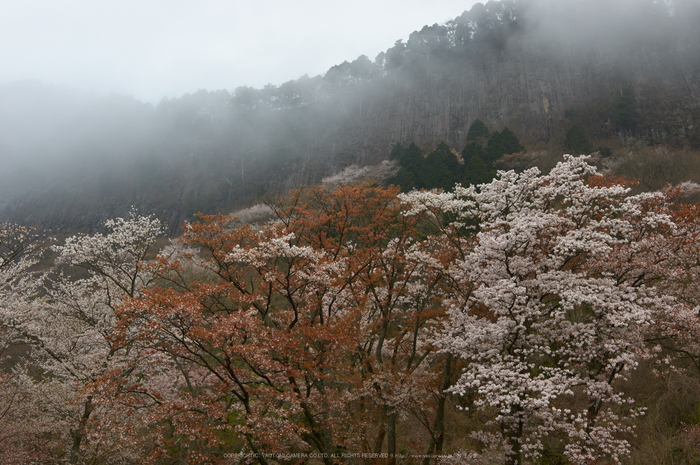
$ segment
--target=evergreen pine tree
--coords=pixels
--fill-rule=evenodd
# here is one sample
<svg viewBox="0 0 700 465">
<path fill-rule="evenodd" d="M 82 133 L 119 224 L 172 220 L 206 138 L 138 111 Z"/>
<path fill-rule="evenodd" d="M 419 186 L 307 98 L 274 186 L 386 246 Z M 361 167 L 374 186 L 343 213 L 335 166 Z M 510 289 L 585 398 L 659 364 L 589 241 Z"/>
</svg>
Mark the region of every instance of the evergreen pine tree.
<svg viewBox="0 0 700 465">
<path fill-rule="evenodd" d="M 477 119 L 469 126 L 467 137 L 467 141 L 475 141 L 482 136 L 486 140 L 489 136 L 489 131 L 485 124 L 481 120 Z"/>
<path fill-rule="evenodd" d="M 578 126 L 574 125 L 567 132 L 564 142 L 565 148 L 575 155 L 587 154 L 593 151 L 592 147 L 584 132 Z"/>
<path fill-rule="evenodd" d="M 470 161 L 472 157 L 476 156 L 481 157 L 482 161 L 485 156 L 485 152 L 483 147 L 474 142 L 469 142 L 462 151 L 461 154 L 464 161 L 465 165 Z"/>
<path fill-rule="evenodd" d="M 501 133 L 501 143 L 504 149 L 504 154 L 510 154 L 520 152 L 524 150 L 524 147 L 520 143 L 517 137 L 508 127 L 504 127 Z"/>
</svg>

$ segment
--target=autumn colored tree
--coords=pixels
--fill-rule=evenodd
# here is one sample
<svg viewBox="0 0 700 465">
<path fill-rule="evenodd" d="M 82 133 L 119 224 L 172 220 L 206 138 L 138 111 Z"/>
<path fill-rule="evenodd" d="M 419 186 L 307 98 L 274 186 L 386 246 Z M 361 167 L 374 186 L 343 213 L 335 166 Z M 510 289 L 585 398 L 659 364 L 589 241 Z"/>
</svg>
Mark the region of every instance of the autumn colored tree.
<svg viewBox="0 0 700 465">
<path fill-rule="evenodd" d="M 139 395 L 146 389 L 159 403 L 159 420 L 170 428 L 162 434 L 158 453 L 168 454 L 168 438 L 180 440 L 200 459 L 214 460 L 227 450 L 250 450 L 265 464 L 264 452 L 317 451 L 330 457 L 337 450 L 381 451 L 386 440 L 388 453 L 396 453 L 398 415 L 413 414 L 419 417 L 434 434 L 435 396 L 443 379 L 433 363 L 440 358 L 427 339 L 427 332 L 445 315 L 439 300 L 445 265 L 432 243 L 421 241 L 420 217 L 403 215 L 396 188 L 385 189 L 372 185 L 342 187 L 334 191 L 306 189 L 293 193 L 289 200 L 274 207 L 280 220 L 257 230 L 250 227 L 232 228 L 233 219 L 221 216 L 203 217 L 200 222 L 187 224 L 182 242 L 200 251 L 180 256 L 178 260 L 161 260 L 164 285 L 144 291 L 143 296 L 131 299 L 119 312 L 122 343 L 167 353 L 184 372 L 186 388 L 172 399 L 143 382 L 135 389 Z M 195 261 L 202 279 L 188 280 L 182 272 L 183 262 Z"/>
<path fill-rule="evenodd" d="M 675 370 L 687 368 L 688 363 L 696 370 L 700 371 L 700 320 L 699 316 L 700 302 L 697 291 L 700 280 L 700 264 L 697 259 L 700 254 L 700 205 L 679 202 L 681 191 L 677 188 L 665 190 L 664 194 L 670 201 L 660 213 L 671 219 L 672 226 L 668 227 L 663 242 L 659 240 L 642 240 L 636 250 L 628 252 L 623 258 L 636 265 L 638 279 L 651 284 L 673 297 L 671 311 L 656 313 L 655 324 L 650 328 L 646 340 L 662 353 L 659 362 L 668 369 L 671 361 Z"/>
<path fill-rule="evenodd" d="M 292 197 L 291 206 L 279 212 L 282 220 L 291 227 L 303 227 L 298 232 L 299 237 L 309 238 L 314 246 L 342 250 L 348 254 L 357 289 L 356 302 L 362 313 L 361 357 L 364 361 L 361 371 L 360 423 L 366 443 L 360 449 L 379 453 L 386 436 L 388 454 L 396 453 L 396 423 L 399 413 L 413 414 L 430 432 L 430 447 L 440 449 L 444 432 L 439 413 L 442 393 L 438 391 L 445 363 L 435 365 L 438 357 L 426 337 L 427 332 L 445 313 L 440 303 L 447 289 L 443 278 L 453 249 L 423 238 L 418 226 L 428 225 L 428 219 L 404 215 L 396 196 L 397 190 L 364 186 L 328 193 L 314 190 L 306 203 L 297 195 Z M 367 437 L 368 423 L 383 425 L 372 443 Z M 371 410 L 370 402 L 380 408 Z M 313 238 L 324 238 L 316 243 Z"/>
</svg>

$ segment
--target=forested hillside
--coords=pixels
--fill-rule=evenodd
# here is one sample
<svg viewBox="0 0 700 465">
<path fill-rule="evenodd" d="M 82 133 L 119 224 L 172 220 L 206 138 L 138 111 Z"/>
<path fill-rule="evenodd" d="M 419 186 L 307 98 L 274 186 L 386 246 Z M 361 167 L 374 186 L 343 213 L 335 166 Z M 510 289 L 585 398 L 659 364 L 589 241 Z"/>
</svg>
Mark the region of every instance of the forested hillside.
<svg viewBox="0 0 700 465">
<path fill-rule="evenodd" d="M 94 97 L 29 81 L 0 86 L 0 455 L 0 464 L 247 463 L 553 465 L 700 463 L 700 295 L 700 74 L 700 3 L 695 0 L 494 0 L 476 5 L 445 24 L 426 26 L 372 59 L 363 56 L 330 68 L 326 74 L 257 89 L 203 90 L 150 105 L 125 96 Z M 229 212 L 256 204 L 237 219 Z"/>
<path fill-rule="evenodd" d="M 148 463 L 161 464 L 424 463 L 586 465 L 594 463 L 697 464 L 700 459 L 700 359 L 698 306 L 700 207 L 678 202 L 679 190 L 631 195 L 629 184 L 601 174 L 582 157 L 567 156 L 546 175 L 532 169 L 499 173 L 491 183 L 443 191 L 406 192 L 371 184 L 295 191 L 272 206 L 277 221 L 241 226 L 229 215 L 210 215 L 185 225 L 183 237 L 166 244 L 160 220 L 137 213 L 105 222 L 104 233 L 74 235 L 59 243 L 21 226 L 3 225 L 0 229 L 0 403 L 0 463 Z"/>
<path fill-rule="evenodd" d="M 418 144 L 425 156 L 443 142 L 456 153 L 465 149 L 468 127 L 479 118 L 494 132 L 508 126 L 528 150 L 575 151 L 570 148 L 603 148 L 624 156 L 632 149 L 652 146 L 691 150 L 700 148 L 700 30 L 700 8 L 696 1 L 600 0 L 553 1 L 507 0 L 478 4 L 446 24 L 426 26 L 372 59 L 363 56 L 332 67 L 324 76 L 304 77 L 274 87 L 200 91 L 151 106 L 119 95 L 106 98 L 85 97 L 34 83 L 21 83 L 0 87 L 0 145 L 5 165 L 2 197 L 3 219 L 57 229 L 93 229 L 107 218 L 124 214 L 133 205 L 160 216 L 176 234 L 184 220 L 197 212 L 227 211 L 250 204 L 268 194 L 281 194 L 298 185 L 316 183 L 352 164 L 367 165 L 388 159 L 395 144 Z"/>
</svg>

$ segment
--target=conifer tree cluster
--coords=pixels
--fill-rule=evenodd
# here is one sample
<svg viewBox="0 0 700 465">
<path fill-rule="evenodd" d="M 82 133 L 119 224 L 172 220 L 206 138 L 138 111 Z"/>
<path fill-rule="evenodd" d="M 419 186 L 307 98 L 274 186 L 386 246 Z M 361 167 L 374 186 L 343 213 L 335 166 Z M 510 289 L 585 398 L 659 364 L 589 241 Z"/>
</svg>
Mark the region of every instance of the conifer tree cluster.
<svg viewBox="0 0 700 465">
<path fill-rule="evenodd" d="M 469 127 L 466 144 L 459 155 L 444 142 L 439 143 L 437 147 L 424 157 L 419 147 L 412 143 L 407 147 L 397 144 L 391 152 L 390 158 L 398 161 L 400 168 L 395 178 L 390 181 L 401 186 L 404 193 L 413 189 L 424 189 L 441 188 L 448 191 L 456 182 L 465 185 L 487 183 L 495 177 L 496 173 L 494 164 L 502 155 L 520 152 L 524 150 L 517 137 L 507 126 L 500 132 L 495 130 L 492 134 L 481 120 L 477 119 Z"/>
</svg>

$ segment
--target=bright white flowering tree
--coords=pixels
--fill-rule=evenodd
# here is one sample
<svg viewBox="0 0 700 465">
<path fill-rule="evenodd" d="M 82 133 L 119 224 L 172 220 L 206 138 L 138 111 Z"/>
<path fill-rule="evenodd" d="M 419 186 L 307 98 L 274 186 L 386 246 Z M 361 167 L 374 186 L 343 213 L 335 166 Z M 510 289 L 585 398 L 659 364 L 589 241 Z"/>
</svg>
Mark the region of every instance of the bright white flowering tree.
<svg viewBox="0 0 700 465">
<path fill-rule="evenodd" d="M 26 304 L 25 293 L 17 292 L 17 289 L 25 289 L 29 295 L 37 288 L 29 271 L 31 266 L 37 263 L 43 250 L 42 236 L 37 230 L 18 225 L 0 223 L 0 361 L 3 360 L 14 339 L 12 328 L 7 326 L 6 315 L 11 314 L 13 310 Z M 0 372 L 0 463 L 23 463 L 37 457 L 31 445 L 32 437 L 23 414 L 26 395 L 21 391 L 15 375 Z"/>
<path fill-rule="evenodd" d="M 22 293 L 16 292 L 17 289 L 37 289 L 29 272 L 30 267 L 37 263 L 43 250 L 42 236 L 37 230 L 19 225 L 7 223 L 2 223 L 0 227 L 0 316 L 8 315 L 9 309 L 22 305 L 22 295 L 31 294 L 32 290 Z M 11 341 L 11 331 L 0 326 L 0 358 L 4 353 Z M 5 323 L 4 319 L 0 319 L 0 323 Z"/>
<path fill-rule="evenodd" d="M 661 193 L 630 196 L 626 186 L 605 182 L 585 159 L 568 156 L 546 176 L 534 168 L 521 173 L 501 172 L 492 183 L 470 188 L 457 187 L 453 193 L 412 192 L 401 198 L 412 207 L 412 213 L 430 210 L 454 215 L 454 226 L 473 238 L 464 258 L 455 262 L 450 273 L 463 292 L 451 300 L 450 318 L 436 342 L 446 351 L 461 357 L 467 365 L 451 392 L 475 398 L 473 408 L 494 413 L 492 424 L 500 437 L 497 444 L 509 465 L 536 458 L 543 450 L 545 438 L 564 438 L 564 453 L 572 463 L 591 463 L 604 458 L 617 461 L 630 450 L 624 436 L 631 431 L 628 421 L 641 413 L 615 384 L 635 367 L 644 349 L 643 333 L 652 320 L 652 311 L 670 307 L 671 303 L 658 297 L 646 279 L 648 270 L 635 263 L 629 266 L 615 259 L 632 254 L 638 240 L 668 233 L 675 227 L 670 216 L 654 206 L 664 203 Z"/>
<path fill-rule="evenodd" d="M 128 449 L 119 444 L 122 435 L 130 426 L 130 418 L 100 397 L 100 379 L 128 361 L 139 360 L 139 366 L 147 367 L 149 360 L 147 356 L 116 345 L 111 337 L 115 323 L 115 306 L 120 304 L 125 296 L 134 297 L 155 278 L 145 262 L 147 255 L 162 232 L 162 226 L 156 218 L 140 216 L 133 210 L 129 218 L 106 221 L 106 234 L 83 235 L 67 238 L 64 245 L 52 247 L 58 254 L 57 262 L 63 264 L 63 269 L 46 274 L 44 278 L 45 294 L 27 301 L 24 305 L 6 308 L 3 320 L 33 346 L 32 363 L 47 375 L 40 378 L 20 375 L 24 392 L 34 394 L 34 400 L 27 403 L 27 417 L 33 413 L 52 417 L 55 451 L 68 451 L 70 463 L 75 463 L 89 456 L 96 460 L 105 454 L 114 456 L 121 447 L 128 454 Z M 99 438 L 100 431 L 107 434 Z"/>
</svg>

